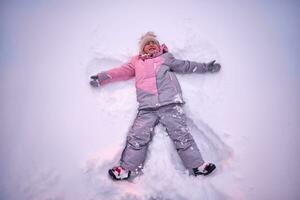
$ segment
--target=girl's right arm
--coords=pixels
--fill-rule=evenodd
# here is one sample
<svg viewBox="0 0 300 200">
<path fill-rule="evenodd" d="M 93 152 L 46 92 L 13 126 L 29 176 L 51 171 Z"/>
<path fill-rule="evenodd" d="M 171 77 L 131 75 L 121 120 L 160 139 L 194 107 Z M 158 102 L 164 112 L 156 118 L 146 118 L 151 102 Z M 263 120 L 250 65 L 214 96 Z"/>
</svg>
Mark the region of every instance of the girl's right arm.
<svg viewBox="0 0 300 200">
<path fill-rule="evenodd" d="M 107 71 L 102 72 L 96 75 L 91 77 L 92 81 L 90 82 L 92 86 L 96 86 L 95 82 L 93 81 L 97 81 L 100 85 L 104 85 L 113 82 L 127 80 L 133 78 L 135 75 L 135 70 L 134 65 L 132 61 L 129 62 L 120 66 Z M 92 83 L 93 82 L 95 83 Z"/>
</svg>

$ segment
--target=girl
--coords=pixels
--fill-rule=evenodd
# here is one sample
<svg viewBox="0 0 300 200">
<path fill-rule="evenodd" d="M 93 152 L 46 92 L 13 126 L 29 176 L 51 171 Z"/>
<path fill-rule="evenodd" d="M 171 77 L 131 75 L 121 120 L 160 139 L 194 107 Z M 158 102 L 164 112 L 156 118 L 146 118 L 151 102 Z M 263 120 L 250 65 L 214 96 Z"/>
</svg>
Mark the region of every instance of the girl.
<svg viewBox="0 0 300 200">
<path fill-rule="evenodd" d="M 135 56 L 127 63 L 119 67 L 91 76 L 90 84 L 95 87 L 116 81 L 125 80 L 135 77 L 135 82 L 137 98 L 139 105 L 137 115 L 128 133 L 126 144 L 121 157 L 119 166 L 114 167 L 108 171 L 110 176 L 116 180 L 121 180 L 128 179 L 132 172 L 142 167 L 145 160 L 148 146 L 152 138 L 155 126 L 160 123 L 165 127 L 168 134 L 174 143 L 176 149 L 185 167 L 193 172 L 194 176 L 201 175 L 209 175 L 216 167 L 215 165 L 204 161 L 200 152 L 187 126 L 186 116 L 182 108 L 184 102 L 182 95 L 181 88 L 177 79 L 175 73 L 193 73 L 218 72 L 222 66 L 214 61 L 207 63 L 200 63 L 184 60 L 180 60 L 173 57 L 164 44 L 161 45 L 153 32 L 148 32 L 141 37 L 139 44 L 140 50 L 139 55 Z"/>
</svg>

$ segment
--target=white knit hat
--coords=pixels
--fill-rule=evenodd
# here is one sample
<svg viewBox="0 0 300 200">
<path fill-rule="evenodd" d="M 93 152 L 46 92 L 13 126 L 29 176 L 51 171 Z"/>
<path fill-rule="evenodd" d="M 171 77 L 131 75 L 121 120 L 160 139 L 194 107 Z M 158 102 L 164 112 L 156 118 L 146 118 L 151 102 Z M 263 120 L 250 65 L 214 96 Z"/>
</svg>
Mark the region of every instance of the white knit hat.
<svg viewBox="0 0 300 200">
<path fill-rule="evenodd" d="M 139 45 L 140 49 L 139 47 L 139 54 L 143 54 L 144 52 L 143 50 L 147 42 L 148 43 L 150 41 L 152 41 L 158 44 L 159 46 L 159 42 L 156 38 L 156 34 L 155 36 L 154 32 L 150 31 L 146 33 L 140 38 Z"/>
</svg>

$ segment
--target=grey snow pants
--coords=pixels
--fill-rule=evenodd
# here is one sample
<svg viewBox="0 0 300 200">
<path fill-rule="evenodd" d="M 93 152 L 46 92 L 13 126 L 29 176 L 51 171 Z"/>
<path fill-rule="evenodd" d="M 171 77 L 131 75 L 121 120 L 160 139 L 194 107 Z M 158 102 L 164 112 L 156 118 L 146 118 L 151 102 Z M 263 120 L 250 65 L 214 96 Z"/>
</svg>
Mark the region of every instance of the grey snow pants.
<svg viewBox="0 0 300 200">
<path fill-rule="evenodd" d="M 154 128 L 159 122 L 165 127 L 168 134 L 172 140 L 179 155 L 184 165 L 188 169 L 190 169 L 198 167 L 204 163 L 203 159 L 199 150 L 193 138 L 188 129 L 187 124 L 186 116 L 180 104 L 171 104 L 155 109 L 147 109 L 139 110 L 134 122 L 129 131 L 127 137 L 126 145 L 121 157 L 120 162 L 121 167 L 125 169 L 133 171 L 138 169 L 139 167 L 143 166 L 146 156 L 149 143 L 151 140 L 154 132 Z"/>
</svg>

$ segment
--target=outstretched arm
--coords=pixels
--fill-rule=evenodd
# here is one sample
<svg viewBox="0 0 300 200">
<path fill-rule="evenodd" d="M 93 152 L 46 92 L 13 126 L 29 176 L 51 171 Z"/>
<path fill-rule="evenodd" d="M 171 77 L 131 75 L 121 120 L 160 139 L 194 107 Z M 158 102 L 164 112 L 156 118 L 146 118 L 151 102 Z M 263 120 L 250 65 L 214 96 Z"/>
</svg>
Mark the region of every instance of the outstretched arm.
<svg viewBox="0 0 300 200">
<path fill-rule="evenodd" d="M 172 71 L 179 73 L 185 73 L 183 74 L 190 73 L 198 73 L 213 72 L 211 73 L 217 72 L 220 70 L 221 66 L 219 63 L 215 63 L 215 60 L 208 63 L 203 63 L 185 60 L 176 59 L 173 55 L 169 53 L 168 57 L 165 59 L 167 59 L 167 63 Z"/>
<path fill-rule="evenodd" d="M 105 71 L 93 76 L 91 76 L 91 79 L 90 84 L 95 87 L 109 83 L 119 81 L 126 80 L 130 79 L 135 76 L 135 72 L 133 63 L 131 62 L 124 64 L 119 67 L 111 69 L 112 70 Z"/>
</svg>

